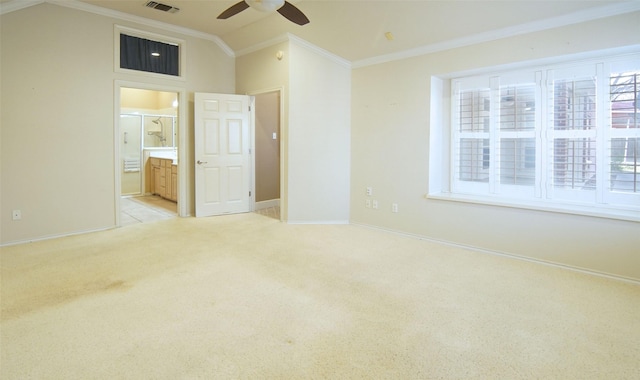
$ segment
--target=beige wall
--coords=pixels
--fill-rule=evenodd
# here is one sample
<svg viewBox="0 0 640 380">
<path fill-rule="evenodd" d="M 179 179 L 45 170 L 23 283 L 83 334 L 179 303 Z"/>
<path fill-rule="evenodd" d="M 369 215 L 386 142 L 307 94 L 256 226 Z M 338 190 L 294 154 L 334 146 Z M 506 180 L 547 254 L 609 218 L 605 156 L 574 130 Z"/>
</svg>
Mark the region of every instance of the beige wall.
<svg viewBox="0 0 640 380">
<path fill-rule="evenodd" d="M 520 36 L 383 64 L 355 69 L 352 82 L 352 120 L 351 221 L 489 250 L 523 256 L 640 280 L 640 223 L 547 212 L 427 199 L 429 168 L 429 133 L 430 77 L 452 72 L 634 44 L 640 44 L 640 13 L 636 13 Z M 380 205 L 378 211 L 365 207 L 365 189 L 371 186 Z M 390 212 L 393 201 L 399 204 L 399 213 Z"/>
<path fill-rule="evenodd" d="M 154 87 L 178 89 L 188 94 L 186 125 L 186 156 L 187 188 L 181 189 L 186 195 L 186 210 L 193 210 L 193 155 L 193 91 L 233 93 L 235 89 L 235 75 L 234 58 L 228 56 L 212 41 L 178 34 L 61 6 L 46 3 L 1 15 L 1 165 L 0 244 L 4 244 L 113 227 L 116 223 L 115 200 L 120 191 L 115 184 L 115 138 L 114 116 L 118 111 L 115 104 L 116 81 Z M 145 75 L 116 73 L 114 69 L 114 24 L 121 25 L 185 40 L 187 44 L 186 80 L 151 78 Z M 22 221 L 11 221 L 11 210 L 22 210 Z"/>
</svg>

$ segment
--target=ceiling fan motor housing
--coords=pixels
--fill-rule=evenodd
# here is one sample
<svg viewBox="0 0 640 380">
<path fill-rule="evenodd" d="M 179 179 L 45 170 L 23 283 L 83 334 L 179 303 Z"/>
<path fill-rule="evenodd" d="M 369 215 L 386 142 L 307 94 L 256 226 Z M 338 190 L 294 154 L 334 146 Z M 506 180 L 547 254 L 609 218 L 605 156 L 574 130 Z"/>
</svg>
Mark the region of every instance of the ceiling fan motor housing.
<svg viewBox="0 0 640 380">
<path fill-rule="evenodd" d="M 285 0 L 245 0 L 249 6 L 257 10 L 265 12 L 271 12 L 276 10 L 280 8 L 284 5 Z"/>
<path fill-rule="evenodd" d="M 285 0 L 243 0 L 228 8 L 219 15 L 218 15 L 217 19 L 227 19 L 251 7 L 257 10 L 265 12 L 271 12 L 276 11 L 290 21 L 300 26 L 308 24 L 310 21 L 301 11 L 289 2 Z"/>
</svg>

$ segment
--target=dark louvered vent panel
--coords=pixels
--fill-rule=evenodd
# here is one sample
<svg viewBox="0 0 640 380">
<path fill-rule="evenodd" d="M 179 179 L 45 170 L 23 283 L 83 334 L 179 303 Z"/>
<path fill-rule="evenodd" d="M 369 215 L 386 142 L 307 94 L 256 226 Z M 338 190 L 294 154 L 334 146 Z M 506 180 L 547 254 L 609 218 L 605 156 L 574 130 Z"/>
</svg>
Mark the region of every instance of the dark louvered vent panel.
<svg viewBox="0 0 640 380">
<path fill-rule="evenodd" d="M 179 8 L 164 4 L 153 1 L 150 1 L 145 4 L 146 8 L 147 7 L 162 11 L 171 13 L 175 13 L 179 11 Z"/>
</svg>

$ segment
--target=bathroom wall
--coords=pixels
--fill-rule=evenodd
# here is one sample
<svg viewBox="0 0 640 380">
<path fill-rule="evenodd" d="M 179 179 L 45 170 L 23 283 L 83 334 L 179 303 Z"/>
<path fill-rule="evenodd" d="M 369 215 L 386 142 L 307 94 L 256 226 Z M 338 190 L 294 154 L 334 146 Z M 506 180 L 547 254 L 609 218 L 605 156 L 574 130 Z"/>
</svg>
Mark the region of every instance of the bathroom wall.
<svg viewBox="0 0 640 380">
<path fill-rule="evenodd" d="M 141 150 L 142 142 L 142 115 L 121 115 L 120 120 L 120 155 L 122 163 L 121 168 L 121 195 L 137 195 L 142 193 L 142 171 L 143 170 Z"/>
<path fill-rule="evenodd" d="M 136 88 L 122 88 L 120 95 L 121 103 L 120 101 L 121 108 L 130 109 L 136 109 L 153 111 L 164 110 L 171 110 L 170 114 L 176 115 L 176 111 L 173 107 L 173 102 L 176 98 L 176 92 L 158 91 Z"/>
</svg>

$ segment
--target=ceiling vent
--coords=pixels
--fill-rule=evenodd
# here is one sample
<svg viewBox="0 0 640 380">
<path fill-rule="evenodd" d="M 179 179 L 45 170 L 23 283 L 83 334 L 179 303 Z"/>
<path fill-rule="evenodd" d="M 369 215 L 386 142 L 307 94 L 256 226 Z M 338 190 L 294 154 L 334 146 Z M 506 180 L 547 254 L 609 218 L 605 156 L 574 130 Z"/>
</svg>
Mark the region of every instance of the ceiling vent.
<svg viewBox="0 0 640 380">
<path fill-rule="evenodd" d="M 179 11 L 180 10 L 179 8 L 164 4 L 156 2 L 157 1 L 150 1 L 145 4 L 146 8 L 147 7 L 159 10 L 164 12 L 175 13 Z"/>
</svg>

